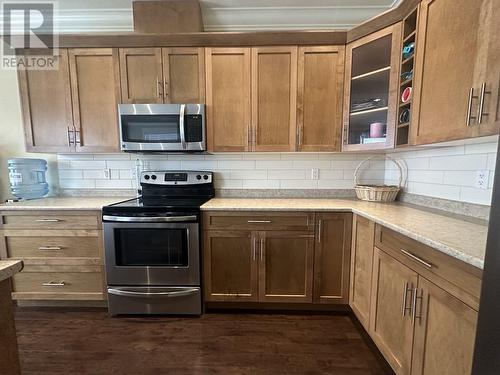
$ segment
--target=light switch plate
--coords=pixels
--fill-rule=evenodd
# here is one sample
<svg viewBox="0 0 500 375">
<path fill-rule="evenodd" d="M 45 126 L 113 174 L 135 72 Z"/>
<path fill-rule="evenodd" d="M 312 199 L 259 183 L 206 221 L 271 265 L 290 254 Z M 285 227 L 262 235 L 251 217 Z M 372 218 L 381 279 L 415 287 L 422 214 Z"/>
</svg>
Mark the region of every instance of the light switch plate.
<svg viewBox="0 0 500 375">
<path fill-rule="evenodd" d="M 481 189 L 488 189 L 489 177 L 489 170 L 480 170 L 476 171 L 476 176 L 475 187 Z"/>
</svg>

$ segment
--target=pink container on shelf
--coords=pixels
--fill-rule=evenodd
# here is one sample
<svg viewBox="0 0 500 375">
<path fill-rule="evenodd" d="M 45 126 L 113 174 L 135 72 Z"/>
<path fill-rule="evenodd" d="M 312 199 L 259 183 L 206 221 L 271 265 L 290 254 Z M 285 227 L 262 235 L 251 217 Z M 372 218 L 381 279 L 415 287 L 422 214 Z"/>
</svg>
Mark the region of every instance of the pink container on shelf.
<svg viewBox="0 0 500 375">
<path fill-rule="evenodd" d="M 370 138 L 380 138 L 384 137 L 385 130 L 385 126 L 387 126 L 383 123 L 377 122 L 370 124 Z"/>
</svg>

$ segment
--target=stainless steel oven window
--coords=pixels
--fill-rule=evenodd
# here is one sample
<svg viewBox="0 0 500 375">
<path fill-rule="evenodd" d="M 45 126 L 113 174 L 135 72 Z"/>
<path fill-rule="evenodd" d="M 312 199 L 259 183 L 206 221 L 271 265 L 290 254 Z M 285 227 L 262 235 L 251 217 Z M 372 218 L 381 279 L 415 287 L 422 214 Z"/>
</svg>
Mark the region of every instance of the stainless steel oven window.
<svg viewBox="0 0 500 375">
<path fill-rule="evenodd" d="M 200 282 L 199 223 L 145 223 L 123 222 L 104 222 L 105 253 L 106 273 L 108 284 L 113 285 L 196 285 Z M 171 263 L 165 246 L 163 253 L 154 255 L 155 250 L 161 251 L 161 246 L 169 243 L 165 238 L 174 233 L 178 240 L 179 233 L 183 233 L 183 250 L 185 254 L 176 258 L 178 251 L 173 251 L 170 255 Z M 122 243 L 133 236 L 138 238 L 130 243 Z M 145 234 L 156 236 L 155 239 L 145 238 Z"/>
</svg>

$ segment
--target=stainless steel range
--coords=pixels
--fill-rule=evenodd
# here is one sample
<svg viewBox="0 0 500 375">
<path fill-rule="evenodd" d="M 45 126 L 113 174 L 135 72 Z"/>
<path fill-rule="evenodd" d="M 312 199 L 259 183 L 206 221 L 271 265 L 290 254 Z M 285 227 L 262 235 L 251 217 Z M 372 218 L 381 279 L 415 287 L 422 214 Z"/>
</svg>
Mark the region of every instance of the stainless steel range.
<svg viewBox="0 0 500 375">
<path fill-rule="evenodd" d="M 142 197 L 103 207 L 106 273 L 108 288 L 108 306 L 110 314 L 201 314 L 200 259 L 200 206 L 214 196 L 213 177 L 211 172 L 199 171 L 148 171 L 141 174 Z"/>
</svg>

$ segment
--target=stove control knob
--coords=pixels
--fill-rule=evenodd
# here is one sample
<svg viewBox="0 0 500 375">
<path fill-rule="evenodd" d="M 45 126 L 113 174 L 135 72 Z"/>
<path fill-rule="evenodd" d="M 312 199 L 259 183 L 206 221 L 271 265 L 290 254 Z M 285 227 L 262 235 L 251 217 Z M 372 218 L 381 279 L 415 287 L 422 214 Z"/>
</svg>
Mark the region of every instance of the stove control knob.
<svg viewBox="0 0 500 375">
<path fill-rule="evenodd" d="M 153 175 L 151 176 L 152 180 L 156 180 L 157 178 L 157 176 L 155 175 Z"/>
<path fill-rule="evenodd" d="M 201 175 L 197 175 L 196 178 L 197 180 L 201 180 L 202 176 Z"/>
<path fill-rule="evenodd" d="M 150 178 L 150 176 L 148 175 L 144 175 L 144 179 L 147 180 L 151 179 Z"/>
<path fill-rule="evenodd" d="M 208 175 L 204 175 L 203 178 L 204 180 L 208 180 L 209 176 Z"/>
</svg>

